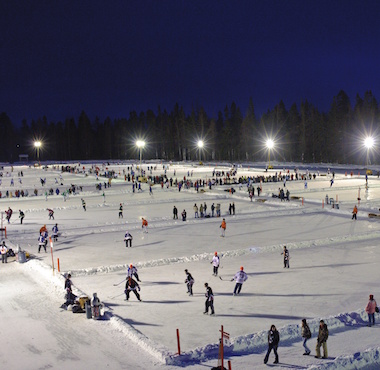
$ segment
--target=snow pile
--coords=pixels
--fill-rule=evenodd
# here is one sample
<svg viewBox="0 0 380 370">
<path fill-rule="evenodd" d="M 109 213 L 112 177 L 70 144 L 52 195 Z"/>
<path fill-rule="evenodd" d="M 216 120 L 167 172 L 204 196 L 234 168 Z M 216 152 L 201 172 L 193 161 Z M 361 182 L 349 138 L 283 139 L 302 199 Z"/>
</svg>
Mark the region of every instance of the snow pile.
<svg viewBox="0 0 380 370">
<path fill-rule="evenodd" d="M 358 352 L 352 355 L 348 356 L 342 356 L 338 357 L 332 362 L 320 365 L 314 365 L 309 367 L 308 370 L 337 370 L 341 369 L 352 370 L 356 370 L 360 369 L 365 370 L 377 370 L 380 365 L 380 347 L 375 348 L 370 348 L 363 352 Z"/>
</svg>

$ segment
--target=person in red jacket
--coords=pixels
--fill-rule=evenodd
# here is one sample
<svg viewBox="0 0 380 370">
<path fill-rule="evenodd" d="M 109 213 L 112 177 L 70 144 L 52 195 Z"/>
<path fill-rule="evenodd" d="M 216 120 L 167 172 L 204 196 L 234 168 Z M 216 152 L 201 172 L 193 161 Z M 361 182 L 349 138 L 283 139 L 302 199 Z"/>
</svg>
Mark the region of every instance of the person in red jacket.
<svg viewBox="0 0 380 370">
<path fill-rule="evenodd" d="M 369 322 L 368 326 L 371 327 L 371 321 L 373 326 L 374 324 L 375 326 L 375 315 L 377 304 L 375 300 L 374 301 L 374 297 L 372 294 L 369 296 L 369 300 L 365 309 L 368 315 Z"/>
<path fill-rule="evenodd" d="M 220 226 L 221 230 L 221 237 L 225 237 L 226 223 L 225 219 L 223 218 L 222 222 Z"/>
<path fill-rule="evenodd" d="M 357 206 L 355 205 L 353 210 L 352 213 L 352 219 L 353 219 L 357 220 L 357 216 L 358 210 Z"/>
<path fill-rule="evenodd" d="M 144 218 L 142 218 L 142 224 L 143 232 L 145 233 L 149 232 L 147 230 L 148 224 L 147 220 Z"/>
</svg>

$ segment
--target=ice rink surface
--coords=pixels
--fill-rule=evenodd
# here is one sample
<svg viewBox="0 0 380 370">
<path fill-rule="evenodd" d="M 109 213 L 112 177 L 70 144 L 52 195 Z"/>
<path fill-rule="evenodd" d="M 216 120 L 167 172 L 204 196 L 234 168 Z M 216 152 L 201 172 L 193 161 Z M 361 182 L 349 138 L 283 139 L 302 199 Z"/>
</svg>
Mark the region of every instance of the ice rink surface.
<svg viewBox="0 0 380 370">
<path fill-rule="evenodd" d="M 96 164 L 102 173 L 108 169 L 121 174 L 104 190 L 96 190 L 95 184 L 109 182 L 103 177 L 87 173 L 92 164 L 86 164 L 84 173 L 64 173 L 50 165 L 48 169 L 23 167 L 5 167 L 2 178 L 0 206 L 2 211 L 12 208 L 14 212 L 10 223 L 3 222 L 7 229 L 6 244 L 15 249 L 19 246 L 32 255 L 26 264 L 15 263 L 12 258 L 0 268 L 2 335 L 6 340 L 0 351 L 1 361 L 11 369 L 69 369 L 75 365 L 117 369 L 179 368 L 206 369 L 217 365 L 217 346 L 221 324 L 230 335 L 232 344 L 225 352 L 234 369 L 264 368 L 263 361 L 266 349 L 266 332 L 273 323 L 280 330 L 279 368 L 379 368 L 379 327 L 368 328 L 364 308 L 371 293 L 380 301 L 379 282 L 380 275 L 379 262 L 380 219 L 368 219 L 368 213 L 380 213 L 380 179 L 371 175 L 366 191 L 364 175 L 337 174 L 331 187 L 331 174 L 321 173 L 305 185 L 304 181 L 268 182 L 254 184 L 262 187 L 262 194 L 250 201 L 246 185 L 233 184 L 189 189 L 154 185 L 152 196 L 146 183 L 142 185 L 142 192 L 133 192 L 131 183 L 124 180 L 123 173 L 131 164 Z M 77 293 L 91 296 L 95 291 L 106 306 L 105 320 L 95 321 L 59 308 L 64 300 L 63 275 L 69 271 Z M 304 355 L 299 329 L 302 317 L 310 321 L 314 334 L 308 345 L 314 353 L 318 322 L 321 318 L 326 319 L 330 329 L 328 361 Z M 231 166 L 197 166 L 193 164 L 167 164 L 167 177 L 180 180 L 193 170 L 190 180 L 211 179 L 213 170 L 229 171 Z M 61 234 L 53 246 L 55 270 L 59 259 L 61 272 L 53 272 L 51 251 L 38 253 L 39 228 L 46 223 L 49 232 L 56 222 Z M 142 303 L 132 294 L 129 301 L 125 301 L 123 280 L 130 262 L 139 269 Z M 207 203 L 207 213 L 211 213 L 211 203 L 221 204 L 221 217 L 194 218 L 193 206 Z M 204 315 L 205 281 L 212 287 L 215 297 L 215 317 Z M 239 296 L 232 295 L 235 282 L 230 281 L 241 265 L 249 276 Z M 238 168 L 235 178 L 285 172 L 282 167 L 266 173 L 261 168 Z M 189 269 L 195 280 L 193 297 L 187 296 L 184 269 Z M 216 250 L 221 257 L 220 278 L 212 275 L 211 259 Z M 28 188 L 29 198 L 4 198 L 5 192 Z M 287 203 L 272 197 L 281 188 L 288 189 L 292 198 Z M 284 268 L 281 253 L 286 244 L 290 253 L 290 269 Z M 65 200 L 61 193 L 72 185 L 83 188 Z M 126 248 L 123 239 L 127 229 L 133 236 L 133 248 Z M 226 237 L 220 237 L 221 218 L 227 219 Z M 182 356 L 177 356 L 176 328 L 180 333 Z M 153 175 L 164 175 L 162 164 L 154 164 Z M 339 208 L 325 204 L 326 195 L 339 203 Z M 142 233 L 141 217 L 148 219 L 148 233 Z M 45 196 L 45 191 L 59 187 L 60 195 Z M 351 219 L 354 204 L 359 208 L 357 222 Z M 25 212 L 24 224 L 19 224 L 18 209 Z M 173 219 L 173 205 L 178 208 L 179 220 Z M 49 220 L 47 208 L 54 209 L 54 220 Z M 124 204 L 123 218 L 118 217 L 120 203 Z M 229 206 L 235 203 L 235 215 L 229 215 Z M 187 221 L 181 221 L 181 212 L 186 209 Z M 82 207 L 82 197 L 86 202 L 86 212 Z M 15 187 L 9 186 L 13 176 Z M 40 178 L 47 180 L 41 187 Z M 31 195 L 36 188 L 39 196 Z M 24 177 L 17 176 L 22 169 Z M 236 192 L 225 191 L 232 187 Z"/>
</svg>

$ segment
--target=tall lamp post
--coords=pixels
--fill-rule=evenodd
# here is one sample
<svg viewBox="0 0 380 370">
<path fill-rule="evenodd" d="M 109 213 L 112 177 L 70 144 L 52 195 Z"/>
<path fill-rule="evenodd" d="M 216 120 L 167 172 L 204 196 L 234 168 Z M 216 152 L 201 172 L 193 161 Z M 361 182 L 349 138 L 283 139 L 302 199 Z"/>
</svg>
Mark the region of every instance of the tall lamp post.
<svg viewBox="0 0 380 370">
<path fill-rule="evenodd" d="M 139 148 L 140 164 L 140 176 L 142 176 L 142 151 L 145 145 L 145 142 L 141 140 L 137 140 L 136 142 L 136 146 Z"/>
<path fill-rule="evenodd" d="M 274 141 L 272 139 L 268 139 L 266 142 L 266 146 L 268 149 L 268 170 L 270 167 L 270 153 L 271 149 L 275 148 L 274 147 Z"/>
<path fill-rule="evenodd" d="M 37 151 L 37 159 L 38 163 L 40 161 L 40 157 L 39 154 L 40 148 L 42 144 L 40 141 L 36 141 L 35 140 L 34 145 Z"/>
<path fill-rule="evenodd" d="M 197 145 L 199 149 L 199 160 L 201 163 L 201 151 L 204 145 L 204 142 L 201 140 L 199 140 L 197 144 Z"/>
</svg>

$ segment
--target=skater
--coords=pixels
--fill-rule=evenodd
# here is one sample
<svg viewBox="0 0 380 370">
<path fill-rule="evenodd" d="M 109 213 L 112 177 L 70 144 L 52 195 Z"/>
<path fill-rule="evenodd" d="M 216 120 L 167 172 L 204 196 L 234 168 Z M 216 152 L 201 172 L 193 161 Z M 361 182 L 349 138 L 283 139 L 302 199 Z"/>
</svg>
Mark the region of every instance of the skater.
<svg viewBox="0 0 380 370">
<path fill-rule="evenodd" d="M 178 219 L 178 210 L 175 205 L 173 208 L 173 219 Z"/>
<path fill-rule="evenodd" d="M 220 263 L 220 259 L 217 253 L 218 252 L 215 252 L 212 261 L 210 262 L 213 266 L 213 274 L 214 276 L 218 276 L 218 270 Z"/>
<path fill-rule="evenodd" d="M 226 226 L 226 222 L 224 218 L 223 218 L 222 222 L 220 226 L 221 230 L 221 237 L 225 237 Z"/>
<path fill-rule="evenodd" d="M 213 315 L 215 314 L 214 309 L 214 298 L 213 293 L 211 287 L 208 286 L 208 283 L 205 283 L 204 285 L 206 289 L 205 297 L 206 297 L 205 305 L 205 309 L 204 314 L 208 314 L 209 307 L 211 310 L 211 315 Z"/>
<path fill-rule="evenodd" d="M 52 235 L 53 239 L 55 242 L 58 241 L 58 227 L 57 223 L 53 226 L 52 231 Z"/>
<path fill-rule="evenodd" d="M 140 281 L 137 271 L 138 273 L 138 269 L 134 266 L 132 265 L 134 264 L 130 264 L 129 268 L 128 266 L 127 277 L 131 277 L 132 279 L 133 275 L 137 280 L 139 282 L 141 282 L 141 279 Z"/>
<path fill-rule="evenodd" d="M 126 299 L 128 302 L 129 298 L 130 291 L 133 291 L 139 301 L 141 301 L 140 295 L 139 295 L 138 291 L 140 291 L 140 287 L 138 283 L 131 277 L 128 277 L 126 282 L 125 289 Z"/>
<path fill-rule="evenodd" d="M 123 218 L 123 206 L 121 202 L 119 208 L 119 212 L 118 216 L 119 218 Z"/>
<path fill-rule="evenodd" d="M 377 306 L 377 304 L 375 300 L 374 301 L 374 297 L 372 294 L 369 296 L 369 300 L 365 309 L 368 315 L 369 322 L 368 326 L 371 327 L 373 325 L 375 325 L 375 314 Z M 372 325 L 371 324 L 372 321 Z"/>
<path fill-rule="evenodd" d="M 9 207 L 8 206 L 8 210 L 5 211 L 6 215 L 6 219 L 9 225 L 11 217 L 13 213 L 13 210 Z"/>
<path fill-rule="evenodd" d="M 47 252 L 46 247 L 46 242 L 45 238 L 43 234 L 41 234 L 38 239 L 39 246 L 38 251 L 39 254 L 42 246 L 43 247 L 45 251 L 45 253 Z"/>
<path fill-rule="evenodd" d="M 2 263 L 7 263 L 7 257 L 8 249 L 5 244 L 5 241 L 3 241 L 1 247 L 0 246 L 0 251 L 2 259 Z"/>
<path fill-rule="evenodd" d="M 305 353 L 302 355 L 309 355 L 311 352 L 307 345 L 307 341 L 311 338 L 311 331 L 306 321 L 306 319 L 302 319 L 301 334 L 302 338 L 304 339 L 303 342 L 303 346 L 305 350 Z"/>
<path fill-rule="evenodd" d="M 54 220 L 54 211 L 51 209 L 47 208 L 47 209 L 49 213 L 48 212 L 49 218 L 49 220 L 52 219 Z"/>
<path fill-rule="evenodd" d="M 84 199 L 82 198 L 81 197 L 82 206 L 84 210 L 85 212 L 86 210 L 86 203 Z"/>
<path fill-rule="evenodd" d="M 233 214 L 232 213 L 232 205 L 230 202 L 229 207 L 229 215 Z"/>
<path fill-rule="evenodd" d="M 19 209 L 19 213 L 20 223 L 23 224 L 23 220 L 25 216 L 24 212 L 20 210 Z"/>
<path fill-rule="evenodd" d="M 182 221 L 186 221 L 187 214 L 185 208 L 181 214 L 182 218 Z"/>
<path fill-rule="evenodd" d="M 212 217 L 214 217 L 215 206 L 214 203 L 212 203 L 211 208 Z"/>
<path fill-rule="evenodd" d="M 353 219 L 357 220 L 357 216 L 358 210 L 357 206 L 355 205 L 353 210 L 352 213 L 352 221 Z"/>
<path fill-rule="evenodd" d="M 316 354 L 315 358 L 321 358 L 320 348 L 322 345 L 323 349 L 323 358 L 328 358 L 327 341 L 329 334 L 327 326 L 322 319 L 321 321 L 320 319 L 319 331 L 317 341 L 316 350 Z"/>
<path fill-rule="evenodd" d="M 236 283 L 233 294 L 234 296 L 240 294 L 241 289 L 243 284 L 248 278 L 247 274 L 244 271 L 243 265 L 242 267 L 241 265 L 240 269 L 231 280 L 232 281 L 236 280 Z"/>
<path fill-rule="evenodd" d="M 221 213 L 221 207 L 219 203 L 216 205 L 216 209 L 215 207 L 217 217 L 220 217 Z"/>
<path fill-rule="evenodd" d="M 194 280 L 190 272 L 186 269 L 184 270 L 186 274 L 186 278 L 185 282 L 187 286 L 187 293 L 188 293 L 190 297 L 191 295 L 192 297 L 193 293 L 192 287 L 194 283 Z"/>
<path fill-rule="evenodd" d="M 234 216 L 235 214 L 235 205 L 233 201 L 232 206 L 232 212 Z"/>
<path fill-rule="evenodd" d="M 148 228 L 148 223 L 146 219 L 144 218 L 142 218 L 142 225 L 143 231 L 144 233 L 148 233 L 147 226 Z"/>
<path fill-rule="evenodd" d="M 196 202 L 193 207 L 194 212 L 195 214 L 195 218 L 199 218 L 198 209 L 197 204 L 196 206 Z"/>
<path fill-rule="evenodd" d="M 280 339 L 279 333 L 276 328 L 275 325 L 271 325 L 271 327 L 269 331 L 268 332 L 268 348 L 267 353 L 264 359 L 264 364 L 268 363 L 269 356 L 273 348 L 273 350 L 275 355 L 275 359 L 274 364 L 280 363 L 279 362 L 279 357 L 277 351 L 278 346 Z"/>
<path fill-rule="evenodd" d="M 283 252 L 280 254 L 284 256 L 283 258 L 284 264 L 284 268 L 289 268 L 289 259 L 290 259 L 289 255 L 289 251 L 286 247 L 285 245 L 283 248 Z"/>
<path fill-rule="evenodd" d="M 132 242 L 133 238 L 131 234 L 127 231 L 126 231 L 125 235 L 124 240 L 126 243 L 126 247 L 128 247 L 128 241 L 129 243 L 129 247 L 132 247 Z"/>
</svg>

